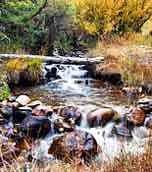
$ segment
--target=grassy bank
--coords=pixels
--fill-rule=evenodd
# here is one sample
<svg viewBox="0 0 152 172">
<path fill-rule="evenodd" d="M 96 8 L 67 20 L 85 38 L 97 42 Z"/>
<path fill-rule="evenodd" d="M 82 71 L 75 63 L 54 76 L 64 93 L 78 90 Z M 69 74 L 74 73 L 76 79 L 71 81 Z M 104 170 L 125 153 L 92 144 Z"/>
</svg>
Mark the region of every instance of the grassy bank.
<svg viewBox="0 0 152 172">
<path fill-rule="evenodd" d="M 47 163 L 48 162 L 43 161 L 43 163 L 41 162 L 37 162 L 34 160 L 30 163 L 27 164 L 29 165 L 25 165 L 25 159 L 21 156 L 17 159 L 19 160 L 14 160 L 14 164 L 10 164 L 7 162 L 3 162 L 3 166 L 0 170 L 0 172 L 26 172 L 24 171 L 33 172 L 151 172 L 152 166 L 152 160 L 151 162 L 152 156 L 152 151 L 150 147 L 146 148 L 145 146 L 145 152 L 140 154 L 140 153 L 136 155 L 127 154 L 123 153 L 119 158 L 115 158 L 112 162 L 103 162 L 105 163 L 98 162 L 94 162 L 88 166 L 80 165 L 82 166 L 77 166 L 74 164 L 67 164 L 63 162 L 59 161 L 55 161 Z"/>
</svg>

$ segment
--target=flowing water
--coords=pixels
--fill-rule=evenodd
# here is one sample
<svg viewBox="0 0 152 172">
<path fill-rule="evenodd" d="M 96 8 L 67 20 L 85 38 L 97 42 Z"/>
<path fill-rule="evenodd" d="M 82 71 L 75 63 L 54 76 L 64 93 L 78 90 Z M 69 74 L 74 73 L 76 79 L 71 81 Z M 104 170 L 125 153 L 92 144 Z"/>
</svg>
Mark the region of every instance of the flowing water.
<svg viewBox="0 0 152 172">
<path fill-rule="evenodd" d="M 34 99 L 39 99 L 48 104 L 54 105 L 73 105 L 79 107 L 79 108 L 83 115 L 83 120 L 80 128 L 89 132 L 93 134 L 101 148 L 102 148 L 102 152 L 103 158 L 111 158 L 119 154 L 122 150 L 125 152 L 131 152 L 133 153 L 143 151 L 143 140 L 140 141 L 137 139 L 130 140 L 122 137 L 111 137 L 111 131 L 114 124 L 112 123 L 107 124 L 104 128 L 94 128 L 92 129 L 88 128 L 86 121 L 86 114 L 90 111 L 103 106 L 111 107 L 117 111 L 122 115 L 127 111 L 128 100 L 122 93 L 119 89 L 111 86 L 98 80 L 92 79 L 89 75 L 87 71 L 84 66 L 66 65 L 47 65 L 47 68 L 51 69 L 53 67 L 57 67 L 57 73 L 60 77 L 60 79 L 53 80 L 43 85 L 32 88 L 17 90 L 15 91 L 19 94 L 24 92 Z M 43 154 L 47 150 L 43 148 L 45 147 L 47 148 L 46 144 L 47 143 L 43 141 L 40 147 L 36 149 L 37 155 L 39 151 Z"/>
</svg>

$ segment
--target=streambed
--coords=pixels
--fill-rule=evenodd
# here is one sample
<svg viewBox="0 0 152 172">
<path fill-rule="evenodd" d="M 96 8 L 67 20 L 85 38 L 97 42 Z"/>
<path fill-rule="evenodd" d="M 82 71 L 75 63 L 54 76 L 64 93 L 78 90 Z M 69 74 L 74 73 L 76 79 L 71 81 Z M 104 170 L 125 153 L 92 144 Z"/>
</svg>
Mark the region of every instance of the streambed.
<svg viewBox="0 0 152 172">
<path fill-rule="evenodd" d="M 79 108 L 83 115 L 83 119 L 79 128 L 86 131 L 90 132 L 95 138 L 97 142 L 102 148 L 102 152 L 99 157 L 100 160 L 106 159 L 104 160 L 110 159 L 118 155 L 123 152 L 128 152 L 135 153 L 144 151 L 144 145 L 147 139 L 141 139 L 137 137 L 133 138 L 134 139 L 129 139 L 125 137 L 116 137 L 111 136 L 111 131 L 114 125 L 112 122 L 108 123 L 105 127 L 91 128 L 88 127 L 86 121 L 86 114 L 91 111 L 97 108 L 104 107 L 111 107 L 115 110 L 122 115 L 126 113 L 128 109 L 128 100 L 127 98 L 118 87 L 111 86 L 99 80 L 94 79 L 90 77 L 88 72 L 84 66 L 72 65 L 47 65 L 47 68 L 51 69 L 53 67 L 57 67 L 57 73 L 60 77 L 60 79 L 54 79 L 43 85 L 38 86 L 34 87 L 22 88 L 15 88 L 13 92 L 17 95 L 24 94 L 30 95 L 29 96 L 34 99 L 38 99 L 47 104 L 55 106 L 63 105 L 67 106 L 71 105 L 76 106 Z M 37 159 L 41 159 L 46 156 L 48 146 L 53 138 L 49 137 L 45 140 L 43 140 L 41 144 L 34 149 L 34 153 Z M 140 136 L 139 132 L 137 132 Z"/>
</svg>

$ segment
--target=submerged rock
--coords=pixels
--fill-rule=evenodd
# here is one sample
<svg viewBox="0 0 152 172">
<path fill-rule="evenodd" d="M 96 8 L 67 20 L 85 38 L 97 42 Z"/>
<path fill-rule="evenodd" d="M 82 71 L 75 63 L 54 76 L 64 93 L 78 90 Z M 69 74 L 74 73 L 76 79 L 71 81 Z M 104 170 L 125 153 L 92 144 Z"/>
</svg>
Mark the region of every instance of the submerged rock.
<svg viewBox="0 0 152 172">
<path fill-rule="evenodd" d="M 94 110 L 87 114 L 87 120 L 89 127 L 94 127 L 103 125 L 101 126 L 104 126 L 108 122 L 114 118 L 116 117 L 114 116 L 118 116 L 118 113 L 112 109 L 110 108 L 100 108 L 95 110 Z"/>
<path fill-rule="evenodd" d="M 28 104 L 31 100 L 28 96 L 24 95 L 20 95 L 16 100 L 16 102 L 17 102 L 22 106 L 24 106 Z"/>
<path fill-rule="evenodd" d="M 85 162 L 85 163 L 89 162 L 97 155 L 98 151 L 98 146 L 96 141 L 92 135 L 84 131 L 72 131 L 74 132 L 66 133 L 64 135 L 54 139 L 53 142 L 48 151 L 48 153 L 54 155 L 56 158 L 69 162 L 73 161 L 79 163 Z"/>
</svg>

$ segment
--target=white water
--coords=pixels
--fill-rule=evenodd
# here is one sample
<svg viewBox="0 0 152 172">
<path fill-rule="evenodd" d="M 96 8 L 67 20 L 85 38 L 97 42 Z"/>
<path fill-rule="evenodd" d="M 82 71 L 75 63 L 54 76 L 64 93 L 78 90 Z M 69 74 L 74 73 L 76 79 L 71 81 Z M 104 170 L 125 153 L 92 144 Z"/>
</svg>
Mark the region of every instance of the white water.
<svg viewBox="0 0 152 172">
<path fill-rule="evenodd" d="M 48 68 L 57 67 L 58 71 L 57 75 L 58 74 L 62 79 L 54 80 L 50 81 L 49 83 L 39 88 L 43 91 L 48 91 L 48 95 L 53 93 L 53 97 L 51 97 L 54 101 L 58 101 L 63 105 L 70 105 L 77 106 L 83 114 L 83 120 L 79 129 L 84 130 L 92 134 L 95 138 L 98 144 L 101 146 L 102 152 L 100 156 L 100 160 L 107 160 L 119 155 L 121 152 L 128 153 L 139 153 L 144 151 L 144 144 L 148 141 L 145 138 L 147 131 L 139 127 L 135 129 L 134 134 L 134 139 L 129 140 L 129 138 L 112 136 L 111 131 L 115 123 L 108 123 L 104 128 L 98 127 L 100 128 L 91 128 L 93 129 L 88 128 L 86 120 L 86 114 L 92 110 L 104 106 L 111 107 L 122 115 L 127 111 L 126 104 L 127 106 L 127 99 L 123 100 L 121 96 L 117 96 L 110 94 L 111 88 L 107 88 L 103 86 L 101 82 L 92 79 L 87 75 L 87 71 L 81 66 L 55 65 L 51 65 L 46 67 Z M 35 155 L 38 159 L 42 159 L 42 157 L 48 157 L 47 152 L 48 147 L 52 140 L 51 136 L 45 140 L 43 140 L 35 150 Z M 144 138 L 141 136 L 144 135 Z"/>
</svg>

